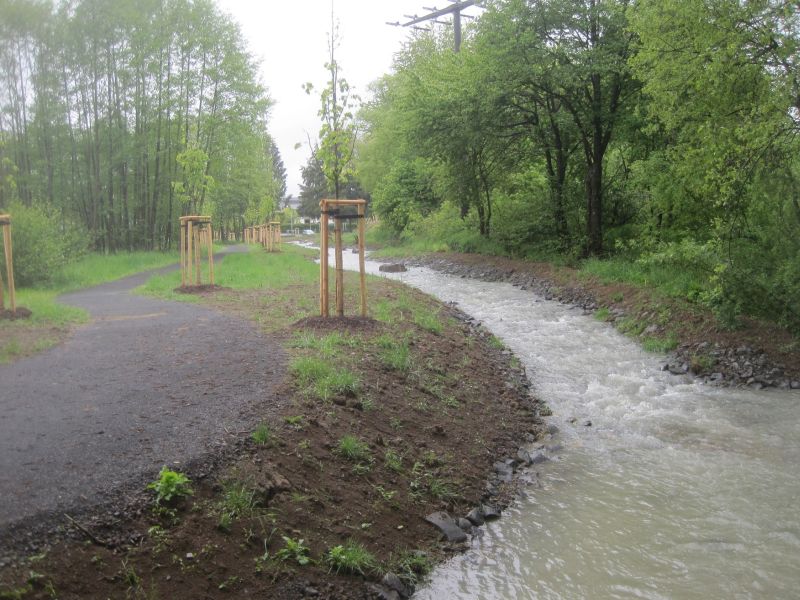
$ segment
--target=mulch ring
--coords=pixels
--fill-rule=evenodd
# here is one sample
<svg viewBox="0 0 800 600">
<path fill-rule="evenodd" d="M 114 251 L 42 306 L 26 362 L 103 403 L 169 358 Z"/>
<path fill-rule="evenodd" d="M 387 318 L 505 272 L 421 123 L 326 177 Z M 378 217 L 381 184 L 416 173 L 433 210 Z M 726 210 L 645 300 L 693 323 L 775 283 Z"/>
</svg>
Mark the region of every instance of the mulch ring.
<svg viewBox="0 0 800 600">
<path fill-rule="evenodd" d="M 217 292 L 228 291 L 232 291 L 232 288 L 222 286 L 207 284 L 200 285 L 194 285 L 174 288 L 173 292 L 184 294 L 209 295 Z"/>
<path fill-rule="evenodd" d="M 374 319 L 367 317 L 352 316 L 334 317 L 328 317 L 314 316 L 301 319 L 294 324 L 294 328 L 303 328 L 312 330 L 316 332 L 367 331 L 371 331 L 380 328 L 380 323 Z"/>
<path fill-rule="evenodd" d="M 25 319 L 29 318 L 32 314 L 30 310 L 24 307 L 17 307 L 15 312 L 13 312 L 9 309 L 0 309 L 0 320 L 16 320 Z"/>
</svg>

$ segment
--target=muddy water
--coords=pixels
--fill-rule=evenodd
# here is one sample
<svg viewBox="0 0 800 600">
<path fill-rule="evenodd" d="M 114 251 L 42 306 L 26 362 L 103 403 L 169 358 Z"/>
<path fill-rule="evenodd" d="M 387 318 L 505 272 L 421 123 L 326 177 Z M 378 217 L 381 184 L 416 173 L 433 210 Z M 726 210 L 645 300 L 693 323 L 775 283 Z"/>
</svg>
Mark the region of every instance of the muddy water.
<svg viewBox="0 0 800 600">
<path fill-rule="evenodd" d="M 416 593 L 415 599 L 634 598 L 663 599 L 800 598 L 800 392 L 731 390 L 700 385 L 659 371 L 664 358 L 647 353 L 607 325 L 568 307 L 544 300 L 506 284 L 488 283 L 442 275 L 426 269 L 414 269 L 395 277 L 445 301 L 453 301 L 500 337 L 525 364 L 539 397 L 547 401 L 555 414 L 547 420 L 558 427 L 557 441 L 565 447 L 553 462 L 537 465 L 523 498 L 472 542 L 471 549 L 436 570 L 429 585 Z M 368 263 L 369 270 L 376 273 L 378 264 Z"/>
</svg>

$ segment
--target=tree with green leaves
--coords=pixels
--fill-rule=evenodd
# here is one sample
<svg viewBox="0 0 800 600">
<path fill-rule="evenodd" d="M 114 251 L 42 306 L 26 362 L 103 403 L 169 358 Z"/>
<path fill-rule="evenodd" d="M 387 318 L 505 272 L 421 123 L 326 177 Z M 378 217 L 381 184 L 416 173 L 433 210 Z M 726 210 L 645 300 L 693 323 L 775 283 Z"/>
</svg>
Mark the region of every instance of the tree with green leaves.
<svg viewBox="0 0 800 600">
<path fill-rule="evenodd" d="M 357 106 L 359 99 L 341 73 L 341 68 L 336 58 L 336 50 L 339 43 L 338 27 L 332 12 L 331 17 L 331 31 L 328 37 L 328 60 L 324 66 L 329 75 L 329 80 L 320 94 L 321 107 L 318 114 L 323 122 L 319 133 L 319 148 L 315 151 L 335 198 L 339 199 L 343 184 L 354 171 L 353 160 L 357 129 L 354 111 Z M 309 95 L 313 90 L 313 85 L 309 82 L 303 87 Z"/>
</svg>

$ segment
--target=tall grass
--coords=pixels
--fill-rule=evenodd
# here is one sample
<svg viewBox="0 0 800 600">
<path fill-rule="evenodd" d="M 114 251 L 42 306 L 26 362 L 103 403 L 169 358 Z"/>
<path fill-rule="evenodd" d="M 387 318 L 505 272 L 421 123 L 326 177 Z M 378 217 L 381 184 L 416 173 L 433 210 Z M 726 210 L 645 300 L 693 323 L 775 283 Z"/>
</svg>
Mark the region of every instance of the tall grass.
<svg viewBox="0 0 800 600">
<path fill-rule="evenodd" d="M 608 259 L 589 259 L 583 262 L 580 268 L 581 273 L 596 277 L 604 284 L 619 282 L 656 288 L 667 296 L 683 298 L 693 301 L 697 300 L 700 294 L 705 288 L 708 277 L 692 270 L 671 265 L 662 265 L 642 264 L 630 258 L 617 257 Z"/>
</svg>

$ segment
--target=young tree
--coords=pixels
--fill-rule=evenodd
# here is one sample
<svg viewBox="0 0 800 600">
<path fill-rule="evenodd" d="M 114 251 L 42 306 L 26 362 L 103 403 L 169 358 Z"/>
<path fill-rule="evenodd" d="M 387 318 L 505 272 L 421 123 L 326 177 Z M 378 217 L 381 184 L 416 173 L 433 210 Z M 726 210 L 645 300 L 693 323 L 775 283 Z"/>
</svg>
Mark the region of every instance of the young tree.
<svg viewBox="0 0 800 600">
<path fill-rule="evenodd" d="M 353 91 L 346 80 L 342 77 L 340 66 L 336 59 L 336 50 L 339 44 L 338 28 L 332 11 L 331 18 L 331 31 L 328 38 L 328 61 L 325 66 L 330 78 L 320 95 L 321 107 L 318 114 L 323 122 L 319 133 L 320 145 L 316 153 L 322 164 L 322 168 L 333 192 L 335 198 L 339 199 L 343 183 L 354 172 L 353 164 L 354 150 L 357 134 L 357 129 L 354 111 L 360 99 Z M 307 93 L 311 93 L 314 87 L 308 82 L 304 87 Z"/>
</svg>

